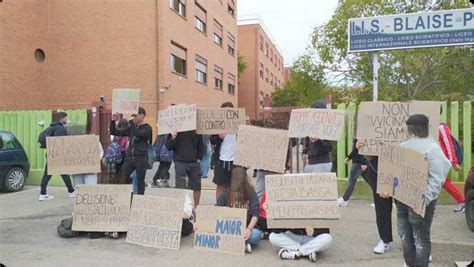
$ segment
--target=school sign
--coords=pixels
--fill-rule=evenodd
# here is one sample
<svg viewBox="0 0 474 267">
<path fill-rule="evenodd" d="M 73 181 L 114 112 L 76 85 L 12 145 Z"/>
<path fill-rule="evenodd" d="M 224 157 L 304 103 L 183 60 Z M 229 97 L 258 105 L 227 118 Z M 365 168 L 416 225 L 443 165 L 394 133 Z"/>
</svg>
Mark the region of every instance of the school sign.
<svg viewBox="0 0 474 267">
<path fill-rule="evenodd" d="M 348 52 L 359 52 L 413 48 L 448 46 L 465 45 L 474 44 L 474 8 L 467 9 L 447 10 L 442 11 L 395 15 L 363 18 L 354 18 L 349 20 L 348 31 Z"/>
</svg>

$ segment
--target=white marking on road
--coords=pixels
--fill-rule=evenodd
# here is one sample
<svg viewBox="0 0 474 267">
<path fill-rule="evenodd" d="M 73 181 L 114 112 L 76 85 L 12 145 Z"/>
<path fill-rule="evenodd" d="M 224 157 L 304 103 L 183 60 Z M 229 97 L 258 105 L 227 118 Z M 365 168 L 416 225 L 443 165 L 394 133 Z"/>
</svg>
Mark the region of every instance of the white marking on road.
<svg viewBox="0 0 474 267">
<path fill-rule="evenodd" d="M 0 198 L 4 198 L 9 196 L 13 196 L 19 194 L 27 192 L 35 191 L 39 191 L 39 188 L 32 188 L 34 189 L 25 190 L 17 192 L 9 193 L 7 193 L 0 195 Z"/>
</svg>

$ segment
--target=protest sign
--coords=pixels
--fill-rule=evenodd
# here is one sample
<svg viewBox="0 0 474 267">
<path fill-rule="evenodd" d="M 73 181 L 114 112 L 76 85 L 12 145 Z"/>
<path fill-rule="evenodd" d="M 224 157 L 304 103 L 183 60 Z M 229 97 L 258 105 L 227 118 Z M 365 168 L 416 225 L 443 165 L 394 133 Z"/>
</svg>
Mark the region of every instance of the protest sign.
<svg viewBox="0 0 474 267">
<path fill-rule="evenodd" d="M 244 230 L 246 226 L 247 209 L 230 208 L 226 207 L 207 206 L 199 205 L 196 212 L 198 229 L 195 234 L 194 239 L 194 247 L 196 250 L 227 254 L 244 255 L 245 249 L 245 241 L 243 237 Z"/>
<path fill-rule="evenodd" d="M 423 155 L 414 150 L 404 148 L 398 145 L 385 144 L 380 146 L 380 153 L 378 161 L 377 193 L 387 193 L 401 202 L 411 207 L 417 213 L 424 217 L 425 208 L 425 204 L 421 195 L 426 192 L 427 186 L 428 168 L 428 164 Z"/>
<path fill-rule="evenodd" d="M 380 144 L 385 143 L 396 145 L 408 137 L 406 122 L 410 115 L 423 114 L 429 118 L 430 126 L 429 135 L 438 141 L 438 128 L 440 121 L 440 110 L 441 102 L 419 101 L 411 102 L 360 102 L 357 120 L 357 138 L 364 140 L 364 147 L 358 152 L 363 155 L 378 155 Z"/>
<path fill-rule="evenodd" d="M 183 132 L 187 131 L 196 130 L 197 121 L 197 110 L 196 105 L 186 105 L 182 104 L 169 107 L 166 109 L 158 112 L 158 135 L 167 134 L 174 132 Z"/>
<path fill-rule="evenodd" d="M 237 134 L 239 126 L 246 124 L 246 120 L 245 109 L 241 108 L 197 108 L 197 134 L 204 134 L 209 135 L 225 133 L 226 134 Z"/>
<path fill-rule="evenodd" d="M 147 247 L 178 250 L 180 245 L 182 221 L 183 219 L 183 212 L 184 198 L 173 198 L 150 196 L 134 195 L 130 214 L 126 242 Z"/>
<path fill-rule="evenodd" d="M 140 89 L 132 89 L 123 88 L 119 89 L 113 89 L 112 102 L 112 112 L 113 114 L 117 113 L 122 114 L 137 114 L 138 112 L 140 97 Z"/>
<path fill-rule="evenodd" d="M 193 199 L 193 191 L 191 190 L 186 189 L 168 188 L 152 188 L 149 187 L 145 188 L 145 195 L 154 196 L 166 197 L 171 198 L 184 198 L 182 197 L 187 196 L 192 199 Z"/>
<path fill-rule="evenodd" d="M 305 108 L 306 109 L 293 109 L 291 112 L 288 134 L 289 137 L 303 138 L 306 137 L 317 137 L 321 139 L 338 141 L 341 137 L 344 129 L 345 115 L 345 111 L 341 110 Z"/>
<path fill-rule="evenodd" d="M 76 188 L 76 195 L 73 216 L 73 220 L 72 231 L 103 232 L 123 232 L 127 231 L 129 219 L 131 196 L 131 185 L 112 185 L 98 184 L 96 185 L 78 185 Z"/>
<path fill-rule="evenodd" d="M 48 137 L 46 138 L 47 152 L 47 170 L 49 175 L 74 174 L 98 173 L 101 171 L 100 164 L 100 146 L 99 137 L 95 135 L 82 135 L 78 136 L 70 136 Z"/>
<path fill-rule="evenodd" d="M 303 228 L 307 227 L 324 228 L 329 228 L 333 226 L 340 216 L 338 203 L 337 178 L 335 173 L 310 173 L 308 174 L 299 174 L 269 175 L 265 176 L 265 181 L 267 213 L 267 224 L 269 228 Z"/>
<path fill-rule="evenodd" d="M 269 129 L 252 126 L 241 125 L 239 128 L 238 136 L 235 148 L 235 157 L 234 164 L 240 166 L 277 172 L 278 173 L 284 173 L 289 141 L 286 130 Z"/>
</svg>

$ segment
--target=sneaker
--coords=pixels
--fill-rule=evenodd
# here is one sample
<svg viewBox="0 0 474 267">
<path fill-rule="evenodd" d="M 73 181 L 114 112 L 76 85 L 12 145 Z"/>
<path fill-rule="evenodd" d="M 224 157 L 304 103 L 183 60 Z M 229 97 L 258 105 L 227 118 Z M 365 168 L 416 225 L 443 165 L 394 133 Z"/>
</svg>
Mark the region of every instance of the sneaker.
<svg viewBox="0 0 474 267">
<path fill-rule="evenodd" d="M 312 262 L 316 262 L 317 260 L 317 256 L 316 252 L 312 252 L 312 253 L 308 255 L 309 260 Z"/>
<path fill-rule="evenodd" d="M 164 187 L 168 188 L 170 187 L 169 182 L 168 180 L 160 180 L 160 187 Z"/>
<path fill-rule="evenodd" d="M 339 206 L 342 207 L 346 207 L 348 205 L 348 201 L 345 201 L 342 197 L 338 199 Z"/>
<path fill-rule="evenodd" d="M 384 243 L 381 239 L 375 248 L 374 246 L 373 252 L 377 254 L 383 254 L 390 249 L 390 245 L 385 243 Z"/>
<path fill-rule="evenodd" d="M 75 198 L 76 196 L 76 191 L 75 191 L 68 193 L 69 198 Z"/>
<path fill-rule="evenodd" d="M 429 262 L 432 262 L 432 255 L 430 253 L 429 258 Z"/>
<path fill-rule="evenodd" d="M 54 199 L 54 196 L 51 196 L 47 194 L 43 195 L 40 195 L 39 197 L 39 201 L 43 201 L 50 200 Z"/>
<path fill-rule="evenodd" d="M 281 259 L 292 260 L 296 259 L 296 255 L 295 251 L 284 249 L 280 249 L 280 250 L 278 254 Z"/>
<path fill-rule="evenodd" d="M 250 254 L 252 252 L 251 245 L 248 243 L 247 242 L 245 252 Z"/>
<path fill-rule="evenodd" d="M 465 203 L 462 203 L 461 205 L 460 203 L 454 211 L 455 212 L 460 213 L 464 213 L 465 211 Z"/>
</svg>

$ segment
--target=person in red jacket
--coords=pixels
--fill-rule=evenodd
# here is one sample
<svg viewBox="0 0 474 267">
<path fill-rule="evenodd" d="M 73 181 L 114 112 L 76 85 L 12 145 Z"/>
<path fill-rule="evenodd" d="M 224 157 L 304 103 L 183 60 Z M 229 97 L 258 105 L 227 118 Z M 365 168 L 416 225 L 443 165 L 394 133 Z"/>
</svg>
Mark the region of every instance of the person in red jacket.
<svg viewBox="0 0 474 267">
<path fill-rule="evenodd" d="M 457 171 L 461 170 L 458 164 L 455 151 L 453 142 L 451 136 L 451 132 L 447 124 L 441 123 L 439 126 L 439 143 L 442 150 L 447 159 L 450 161 L 454 170 Z M 460 205 L 453 211 L 458 212 L 464 212 L 465 208 L 465 203 L 464 197 L 455 186 L 447 176 L 443 186 L 443 187 L 456 201 Z"/>
</svg>

